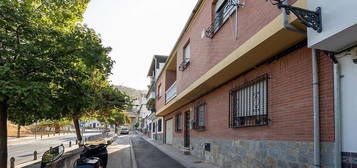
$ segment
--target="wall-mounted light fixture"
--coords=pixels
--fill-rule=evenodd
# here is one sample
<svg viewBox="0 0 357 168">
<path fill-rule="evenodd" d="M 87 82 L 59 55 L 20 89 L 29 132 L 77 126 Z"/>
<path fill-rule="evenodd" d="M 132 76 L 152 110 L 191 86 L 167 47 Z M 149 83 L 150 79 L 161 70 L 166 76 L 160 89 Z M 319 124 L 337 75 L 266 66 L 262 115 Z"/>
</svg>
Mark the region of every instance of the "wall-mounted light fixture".
<svg viewBox="0 0 357 168">
<path fill-rule="evenodd" d="M 284 8 L 287 15 L 291 14 L 289 13 L 291 12 L 295 14 L 301 23 L 313 29 L 319 33 L 322 31 L 321 9 L 322 8 L 318 7 L 317 6 L 316 11 L 312 11 L 305 9 L 297 7 L 282 3 L 286 0 L 268 0 L 273 4 L 271 5 L 276 5 L 279 9 Z"/>
</svg>

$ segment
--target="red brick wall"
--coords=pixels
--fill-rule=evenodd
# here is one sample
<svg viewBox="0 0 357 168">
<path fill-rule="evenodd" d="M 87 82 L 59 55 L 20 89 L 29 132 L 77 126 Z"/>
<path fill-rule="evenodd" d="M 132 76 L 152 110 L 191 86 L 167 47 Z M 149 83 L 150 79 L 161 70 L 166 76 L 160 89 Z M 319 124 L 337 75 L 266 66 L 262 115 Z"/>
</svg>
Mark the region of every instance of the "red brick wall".
<svg viewBox="0 0 357 168">
<path fill-rule="evenodd" d="M 191 56 L 190 65 L 183 71 L 179 71 L 177 68 L 177 94 L 181 92 L 200 77 L 211 68 L 246 41 L 270 22 L 282 12 L 265 0 L 249 1 L 245 1 L 246 7 L 239 9 L 238 26 L 239 33 L 237 40 L 235 37 L 236 16 L 234 12 L 231 16 L 215 35 L 212 39 L 206 38 L 207 37 L 201 38 L 202 31 L 210 26 L 212 22 L 212 6 L 213 0 L 207 0 L 190 27 L 184 34 L 178 43 L 176 49 L 173 53 L 177 55 L 177 66 L 178 68 L 183 58 L 183 49 L 189 40 L 190 41 L 191 49 Z M 156 108 L 160 109 L 164 104 L 158 103 Z M 163 80 L 163 76 L 158 80 Z M 292 3 L 296 1 L 291 1 Z"/>
<path fill-rule="evenodd" d="M 302 48 L 269 64 L 264 64 L 217 89 L 196 101 L 206 101 L 206 127 L 205 131 L 201 131 L 191 130 L 191 138 L 217 138 L 240 139 L 284 140 L 289 141 L 313 141 L 313 123 L 312 100 L 312 79 L 311 56 L 311 50 L 306 48 Z M 268 91 L 268 111 L 271 122 L 268 126 L 263 126 L 240 128 L 228 128 L 229 100 L 229 90 L 239 85 L 245 81 L 251 80 L 264 73 L 268 73 L 270 77 Z M 333 108 L 333 84 L 332 63 L 326 55 L 319 56 L 320 93 L 321 137 L 322 141 L 334 141 Z M 172 117 L 179 112 L 184 112 L 188 109 L 192 109 L 195 103 L 191 103 L 166 116 L 165 120 Z M 183 132 L 179 133 L 174 133 L 174 136 L 183 136 Z M 191 110 L 191 118 L 193 118 L 193 113 Z"/>
<path fill-rule="evenodd" d="M 234 12 L 227 21 L 215 35 L 212 39 L 206 38 L 207 37 L 201 38 L 201 34 L 204 29 L 209 27 L 212 21 L 211 14 L 213 0 L 208 0 L 200 12 L 189 30 L 184 35 L 180 41 L 175 52 L 177 53 L 177 68 L 182 61 L 183 55 L 183 49 L 189 40 L 190 41 L 191 47 L 191 57 L 190 64 L 186 70 L 182 71 L 178 71 L 177 76 L 178 93 L 180 93 L 201 76 L 220 61 L 259 31 L 282 12 L 265 0 L 246 1 L 246 8 L 239 8 L 238 26 L 239 34 L 237 40 L 235 36 L 236 16 Z"/>
</svg>

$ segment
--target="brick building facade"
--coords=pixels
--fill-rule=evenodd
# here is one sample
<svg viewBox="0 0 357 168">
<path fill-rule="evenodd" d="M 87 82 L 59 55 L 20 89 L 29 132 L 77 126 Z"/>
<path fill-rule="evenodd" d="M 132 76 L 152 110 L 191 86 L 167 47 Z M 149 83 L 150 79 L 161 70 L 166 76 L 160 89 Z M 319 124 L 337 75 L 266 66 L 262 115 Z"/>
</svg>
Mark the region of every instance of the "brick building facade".
<svg viewBox="0 0 357 168">
<path fill-rule="evenodd" d="M 231 1 L 199 0 L 196 6 L 156 82 L 157 90 L 164 94 L 156 98 L 157 115 L 164 117 L 164 141 L 186 152 L 222 167 L 311 167 L 314 163 L 314 150 L 313 146 L 314 134 L 312 62 L 312 50 L 307 47 L 305 36 L 285 29 L 282 24 L 283 14 L 269 3 L 262 1 L 246 1 L 245 4 L 236 1 L 240 6 L 228 6 Z M 330 58 L 322 52 L 317 52 L 319 84 L 320 141 L 321 163 L 322 167 L 334 167 L 334 149 L 333 64 Z M 289 2 L 297 6 L 306 7 L 306 1 L 301 0 Z M 300 27 L 295 17 L 289 17 L 290 24 Z M 221 12 L 227 15 L 220 16 Z"/>
</svg>

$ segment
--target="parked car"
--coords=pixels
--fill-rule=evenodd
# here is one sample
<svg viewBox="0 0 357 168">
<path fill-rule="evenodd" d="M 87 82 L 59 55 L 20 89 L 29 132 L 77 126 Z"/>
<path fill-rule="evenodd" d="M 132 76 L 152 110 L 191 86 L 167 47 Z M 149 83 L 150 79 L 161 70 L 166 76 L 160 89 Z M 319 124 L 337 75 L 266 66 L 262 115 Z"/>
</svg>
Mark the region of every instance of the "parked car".
<svg viewBox="0 0 357 168">
<path fill-rule="evenodd" d="M 129 129 L 126 127 L 122 127 L 120 133 L 121 134 L 129 134 Z"/>
</svg>

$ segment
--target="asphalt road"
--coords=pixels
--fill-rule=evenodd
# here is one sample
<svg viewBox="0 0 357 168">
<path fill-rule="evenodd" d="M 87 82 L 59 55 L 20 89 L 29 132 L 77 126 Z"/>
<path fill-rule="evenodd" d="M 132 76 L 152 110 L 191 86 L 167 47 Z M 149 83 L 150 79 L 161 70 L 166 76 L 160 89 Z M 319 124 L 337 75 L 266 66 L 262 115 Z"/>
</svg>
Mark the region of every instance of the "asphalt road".
<svg viewBox="0 0 357 168">
<path fill-rule="evenodd" d="M 34 138 L 25 137 L 25 138 L 16 139 L 12 139 L 12 138 L 8 140 L 8 158 L 15 157 L 15 165 L 18 165 L 23 163 L 28 162 L 33 160 L 33 154 L 35 150 L 38 152 L 38 159 L 41 159 L 42 154 L 46 151 L 52 146 L 57 146 L 61 144 L 63 144 L 67 149 L 68 147 L 69 141 L 72 141 L 72 145 L 75 145 L 76 134 L 69 134 L 67 135 L 53 136 L 48 138 L 44 136 L 44 139 L 39 139 L 35 140 Z M 102 133 L 98 130 L 87 130 L 84 134 L 85 137 L 98 134 Z"/>
</svg>

